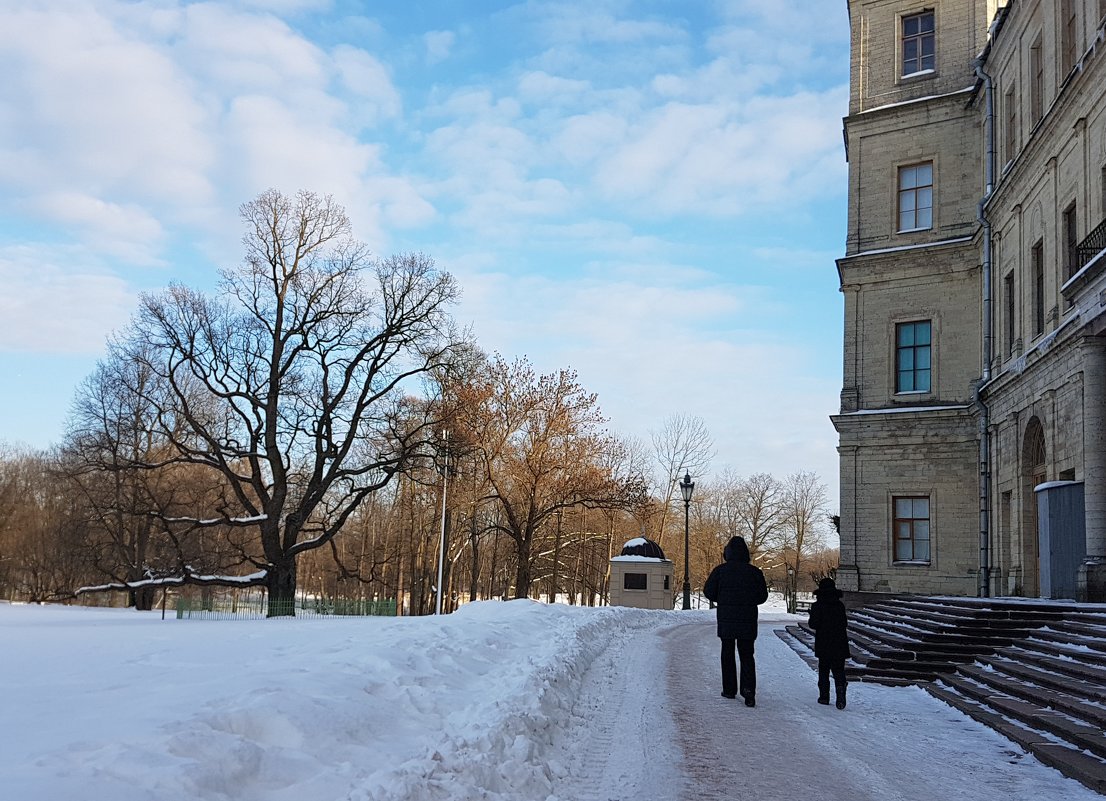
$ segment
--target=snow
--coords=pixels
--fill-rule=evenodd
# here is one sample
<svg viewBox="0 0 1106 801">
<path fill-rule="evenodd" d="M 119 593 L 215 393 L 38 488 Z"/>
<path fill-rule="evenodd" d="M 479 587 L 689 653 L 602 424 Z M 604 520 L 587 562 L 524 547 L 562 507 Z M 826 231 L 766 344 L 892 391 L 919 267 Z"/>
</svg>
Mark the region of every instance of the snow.
<svg viewBox="0 0 1106 801">
<path fill-rule="evenodd" d="M 610 799 L 821 798 L 968 801 L 1044 798 L 1097 801 L 1100 796 L 1041 764 L 1012 743 L 918 689 L 853 683 L 844 712 L 816 704 L 815 674 L 772 630 L 799 619 L 770 604 L 761 608 L 756 708 L 719 697 L 718 648 L 711 611 L 674 612 L 491 601 L 471 604 L 445 617 L 194 621 L 126 610 L 0 604 L 0 688 L 0 772 L 3 797 L 25 801 L 199 801 L 441 801 L 488 800 L 606 801 Z"/>
<path fill-rule="evenodd" d="M 669 562 L 672 560 L 663 559 L 655 557 L 651 557 L 634 555 L 621 555 L 612 557 L 610 561 L 627 562 L 641 562 L 656 563 Z"/>
</svg>

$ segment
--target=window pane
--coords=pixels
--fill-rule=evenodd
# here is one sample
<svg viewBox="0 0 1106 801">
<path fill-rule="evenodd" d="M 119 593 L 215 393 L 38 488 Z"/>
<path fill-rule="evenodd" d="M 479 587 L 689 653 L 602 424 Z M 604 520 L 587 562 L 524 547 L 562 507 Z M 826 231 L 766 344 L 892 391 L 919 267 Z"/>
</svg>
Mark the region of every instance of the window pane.
<svg viewBox="0 0 1106 801">
<path fill-rule="evenodd" d="M 910 346 L 914 344 L 915 329 L 913 324 L 900 324 L 898 327 L 898 333 L 897 344 L 900 346 Z"/>
<path fill-rule="evenodd" d="M 932 227 L 932 211 L 928 208 L 920 208 L 917 213 L 916 223 L 914 227 L 921 229 L 927 229 Z"/>
<path fill-rule="evenodd" d="M 914 349 L 908 348 L 899 351 L 899 369 L 902 371 L 912 371 L 915 369 L 914 360 Z"/>
<path fill-rule="evenodd" d="M 904 63 L 910 63 L 914 61 L 918 58 L 918 39 L 906 39 L 903 43 L 903 53 Z"/>
<path fill-rule="evenodd" d="M 631 590 L 647 590 L 647 574 L 631 573 L 626 573 L 624 576 L 624 589 Z"/>
<path fill-rule="evenodd" d="M 913 167 L 908 167 L 900 169 L 900 188 L 905 189 L 915 188 L 917 185 L 917 168 Z"/>
<path fill-rule="evenodd" d="M 915 373 L 915 390 L 926 392 L 930 391 L 930 370 L 917 370 Z"/>
<path fill-rule="evenodd" d="M 918 16 L 912 16 L 903 18 L 903 31 L 905 36 L 911 36 L 915 35 L 919 32 L 920 20 Z"/>
<path fill-rule="evenodd" d="M 896 524 L 896 538 L 909 540 L 911 537 L 911 524 L 907 522 L 900 522 Z"/>
<path fill-rule="evenodd" d="M 931 342 L 931 322 L 927 322 L 914 323 L 915 337 L 915 344 L 920 345 L 929 345 Z"/>
<path fill-rule="evenodd" d="M 898 392 L 909 392 L 914 391 L 914 372 L 900 372 L 898 375 L 898 384 L 896 390 Z"/>
<path fill-rule="evenodd" d="M 927 541 L 930 539 L 929 532 L 929 520 L 920 520 L 915 522 L 914 527 L 914 537 L 916 541 Z"/>
<path fill-rule="evenodd" d="M 935 27 L 934 20 L 934 16 L 932 12 L 918 15 L 919 27 L 920 32 L 933 32 Z"/>
<path fill-rule="evenodd" d="M 921 55 L 932 57 L 935 52 L 935 39 L 931 36 L 925 36 L 920 39 L 921 49 Z"/>
<path fill-rule="evenodd" d="M 918 185 L 932 185 L 932 164 L 929 163 L 919 165 L 915 168 L 918 179 Z"/>
<path fill-rule="evenodd" d="M 912 500 L 913 506 L 913 517 L 916 519 L 929 519 L 929 498 L 918 498 Z"/>
<path fill-rule="evenodd" d="M 908 518 L 912 516 L 912 502 L 910 499 L 900 498 L 895 498 L 895 518 Z"/>
<path fill-rule="evenodd" d="M 913 212 L 915 208 L 915 192 L 911 191 L 905 191 L 900 194 L 900 212 Z"/>
<path fill-rule="evenodd" d="M 898 561 L 908 561 L 912 559 L 912 543 L 908 540 L 897 540 L 895 547 L 895 559 Z"/>
<path fill-rule="evenodd" d="M 928 540 L 924 541 L 919 541 L 914 543 L 914 559 L 916 560 L 929 562 L 930 558 L 930 544 Z"/>
<path fill-rule="evenodd" d="M 930 209 L 932 206 L 932 189 L 927 186 L 918 189 L 916 193 L 917 199 L 916 203 L 919 209 Z"/>
<path fill-rule="evenodd" d="M 929 370 L 930 366 L 930 349 L 927 347 L 917 347 L 914 352 L 915 364 L 916 368 Z"/>
</svg>

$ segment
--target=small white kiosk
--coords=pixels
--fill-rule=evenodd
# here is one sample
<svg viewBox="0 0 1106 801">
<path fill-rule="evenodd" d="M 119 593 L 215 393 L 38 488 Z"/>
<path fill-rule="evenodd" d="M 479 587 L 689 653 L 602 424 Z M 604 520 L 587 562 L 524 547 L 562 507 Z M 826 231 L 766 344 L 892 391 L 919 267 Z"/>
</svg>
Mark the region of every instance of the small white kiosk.
<svg viewBox="0 0 1106 801">
<path fill-rule="evenodd" d="M 674 605 L 674 566 L 671 560 L 666 559 L 662 549 L 653 541 L 639 537 L 625 543 L 620 554 L 610 559 L 610 605 L 655 609 L 671 610 Z"/>
</svg>

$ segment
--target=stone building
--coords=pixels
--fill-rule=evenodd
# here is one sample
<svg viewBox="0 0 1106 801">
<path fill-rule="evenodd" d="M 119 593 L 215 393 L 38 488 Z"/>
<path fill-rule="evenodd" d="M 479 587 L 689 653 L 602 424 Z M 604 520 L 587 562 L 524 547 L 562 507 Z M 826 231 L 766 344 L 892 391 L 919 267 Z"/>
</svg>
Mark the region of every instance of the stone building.
<svg viewBox="0 0 1106 801">
<path fill-rule="evenodd" d="M 625 543 L 619 555 L 610 559 L 609 605 L 656 609 L 674 609 L 674 564 L 667 559 L 659 545 L 651 540 L 639 537 Z"/>
<path fill-rule="evenodd" d="M 850 180 L 846 254 L 837 261 L 845 307 L 843 384 L 840 413 L 832 417 L 840 436 L 841 500 L 841 562 L 837 583 L 850 590 L 955 594 L 1040 595 L 1106 600 L 1106 338 L 1106 177 L 1106 0 L 849 0 L 851 43 L 850 107 L 844 122 Z"/>
</svg>

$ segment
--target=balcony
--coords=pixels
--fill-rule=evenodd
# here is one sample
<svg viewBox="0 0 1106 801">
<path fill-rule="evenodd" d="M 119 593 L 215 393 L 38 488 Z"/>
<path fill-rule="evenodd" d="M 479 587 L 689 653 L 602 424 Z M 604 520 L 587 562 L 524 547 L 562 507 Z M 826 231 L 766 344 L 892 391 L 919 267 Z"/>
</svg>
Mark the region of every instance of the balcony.
<svg viewBox="0 0 1106 801">
<path fill-rule="evenodd" d="M 1092 259 L 1106 248 L 1106 220 L 1103 220 L 1087 237 L 1074 248 L 1072 267 L 1072 274 L 1077 272 L 1089 263 Z"/>
<path fill-rule="evenodd" d="M 1068 255 L 1068 278 L 1061 288 L 1061 295 L 1072 304 L 1077 293 L 1106 271 L 1106 220 L 1104 220 L 1082 241 L 1070 249 Z"/>
</svg>

